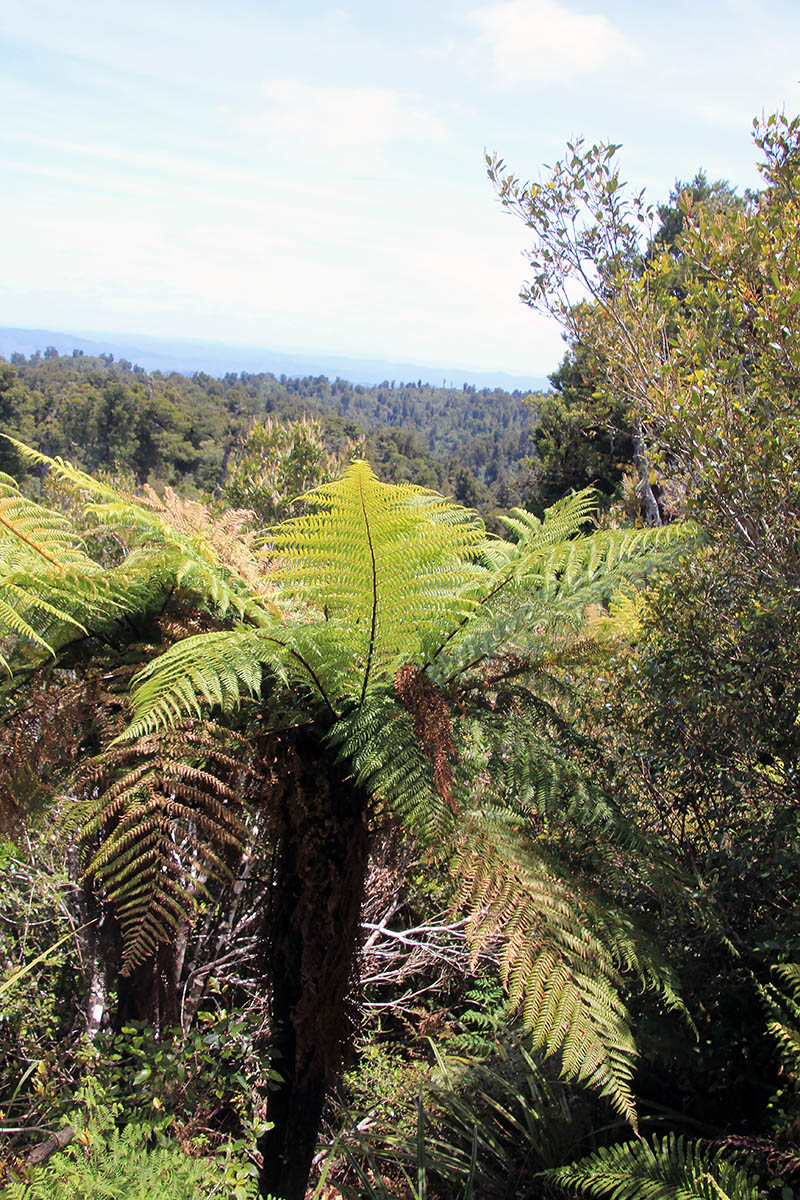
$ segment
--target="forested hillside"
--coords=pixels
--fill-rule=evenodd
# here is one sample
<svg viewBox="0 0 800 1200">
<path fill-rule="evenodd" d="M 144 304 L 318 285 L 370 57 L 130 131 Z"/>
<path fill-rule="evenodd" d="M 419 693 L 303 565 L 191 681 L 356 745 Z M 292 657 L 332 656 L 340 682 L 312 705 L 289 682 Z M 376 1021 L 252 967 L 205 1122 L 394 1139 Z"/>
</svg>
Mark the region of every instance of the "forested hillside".
<svg viewBox="0 0 800 1200">
<path fill-rule="evenodd" d="M 435 388 L 421 382 L 365 387 L 323 377 L 291 378 L 266 374 L 228 374 L 222 380 L 200 373 L 192 376 L 151 374 L 125 360 L 114 362 L 112 357 L 60 356 L 46 347 L 44 353 L 0 364 L 0 427 L 48 454 L 61 456 L 89 470 L 114 469 L 133 474 L 137 480 L 185 485 L 210 493 L 223 484 L 231 450 L 255 419 L 295 420 L 305 414 L 322 417 L 332 448 L 365 432 L 368 456 L 384 478 L 395 481 L 407 479 L 454 493 L 460 501 L 487 509 L 520 501 L 525 485 L 534 409 L 522 394 L 493 390 Z M 0 463 L 19 471 L 21 465 L 0 448 Z"/>
</svg>

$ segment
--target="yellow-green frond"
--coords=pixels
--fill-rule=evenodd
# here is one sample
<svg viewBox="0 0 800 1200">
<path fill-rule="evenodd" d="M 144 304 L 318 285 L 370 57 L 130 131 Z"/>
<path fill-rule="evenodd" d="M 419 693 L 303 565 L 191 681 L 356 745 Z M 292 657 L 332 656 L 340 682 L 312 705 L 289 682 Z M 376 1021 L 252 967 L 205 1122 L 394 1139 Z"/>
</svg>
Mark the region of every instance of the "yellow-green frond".
<svg viewBox="0 0 800 1200">
<path fill-rule="evenodd" d="M 274 528 L 268 535 L 274 580 L 286 592 L 307 602 L 317 613 L 348 625 L 357 641 L 358 690 L 363 694 L 374 679 L 386 680 L 403 661 L 418 659 L 425 638 L 434 630 L 449 629 L 470 612 L 472 605 L 466 594 L 485 573 L 476 560 L 485 537 L 483 527 L 474 514 L 433 493 L 408 485 L 385 485 L 376 478 L 366 462 L 354 462 L 341 479 L 306 494 L 309 513 Z"/>
</svg>

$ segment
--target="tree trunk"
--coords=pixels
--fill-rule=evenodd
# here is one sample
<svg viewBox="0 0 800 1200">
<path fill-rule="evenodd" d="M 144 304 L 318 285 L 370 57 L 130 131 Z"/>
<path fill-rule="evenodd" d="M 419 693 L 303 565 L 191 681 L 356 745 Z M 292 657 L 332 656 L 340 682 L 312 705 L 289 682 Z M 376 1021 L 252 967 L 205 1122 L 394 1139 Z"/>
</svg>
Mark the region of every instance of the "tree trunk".
<svg viewBox="0 0 800 1200">
<path fill-rule="evenodd" d="M 650 466 L 647 456 L 642 425 L 641 421 L 635 420 L 633 431 L 633 445 L 634 449 L 633 460 L 639 475 L 639 482 L 644 510 L 645 522 L 652 526 L 662 526 L 662 520 L 660 510 L 650 480 Z"/>
<path fill-rule="evenodd" d="M 343 1051 L 353 1026 L 350 997 L 369 849 L 366 821 L 366 798 L 329 751 L 308 731 L 273 745 L 278 777 L 273 795 L 277 813 L 276 864 L 267 919 L 267 971 L 272 1001 L 274 1066 L 283 1079 L 268 1099 L 267 1118 L 273 1125 L 258 1142 L 263 1161 L 259 1182 L 261 1195 L 304 1200 L 325 1098 L 341 1067 Z"/>
</svg>

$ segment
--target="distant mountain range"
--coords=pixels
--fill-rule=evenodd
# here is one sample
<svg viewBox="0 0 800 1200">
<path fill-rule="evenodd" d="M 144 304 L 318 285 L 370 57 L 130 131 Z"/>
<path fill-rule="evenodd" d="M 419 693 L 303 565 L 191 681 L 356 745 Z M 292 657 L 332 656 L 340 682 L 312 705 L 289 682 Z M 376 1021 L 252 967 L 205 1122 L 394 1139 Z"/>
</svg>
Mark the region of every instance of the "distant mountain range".
<svg viewBox="0 0 800 1200">
<path fill-rule="evenodd" d="M 320 352 L 315 354 L 195 340 L 184 340 L 122 334 L 98 334 L 82 335 L 49 330 L 0 327 L 0 357 L 7 359 L 15 352 L 28 356 L 52 346 L 61 354 L 71 354 L 75 348 L 88 355 L 113 354 L 116 359 L 126 359 L 150 371 L 193 373 L 200 371 L 219 378 L 230 372 L 269 373 L 292 377 L 325 376 L 330 379 L 340 378 L 355 384 L 374 385 L 387 381 L 407 382 L 420 380 L 434 386 L 460 387 L 464 383 L 480 388 L 500 388 L 511 392 L 549 390 L 548 379 L 538 376 L 525 376 L 497 371 L 470 370 L 453 366 L 409 363 L 365 357 L 359 358 Z"/>
</svg>

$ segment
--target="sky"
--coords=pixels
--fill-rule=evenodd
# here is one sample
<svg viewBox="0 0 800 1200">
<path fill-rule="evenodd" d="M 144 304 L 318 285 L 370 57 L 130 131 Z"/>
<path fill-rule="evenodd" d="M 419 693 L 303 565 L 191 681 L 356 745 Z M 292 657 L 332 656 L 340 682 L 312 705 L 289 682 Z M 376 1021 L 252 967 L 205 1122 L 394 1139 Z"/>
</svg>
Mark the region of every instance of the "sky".
<svg viewBox="0 0 800 1200">
<path fill-rule="evenodd" d="M 337 4 L 303 0 L 2 0 L 0 7 L 0 325 L 86 333 L 125 333 L 386 358 L 541 376 L 554 369 L 564 352 L 559 327 L 522 305 L 517 295 L 526 275 L 526 228 L 500 208 L 485 174 L 484 149 L 498 152 L 518 177 L 537 178 L 575 136 L 621 143 L 622 177 L 655 201 L 666 198 L 676 179 L 689 179 L 701 168 L 742 188 L 759 184 L 751 120 L 762 113 L 800 108 L 800 7 L 795 0 L 676 0 L 667 7 L 639 0 L 359 0 Z"/>
</svg>

